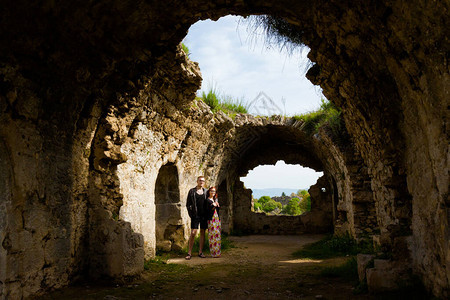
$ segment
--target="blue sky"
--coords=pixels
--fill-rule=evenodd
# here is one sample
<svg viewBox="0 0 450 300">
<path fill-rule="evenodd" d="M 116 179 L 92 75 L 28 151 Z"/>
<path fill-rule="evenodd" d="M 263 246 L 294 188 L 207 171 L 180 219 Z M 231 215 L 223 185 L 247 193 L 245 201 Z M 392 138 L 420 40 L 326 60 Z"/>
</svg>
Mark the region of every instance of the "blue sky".
<svg viewBox="0 0 450 300">
<path fill-rule="evenodd" d="M 290 55 L 286 52 L 269 46 L 265 41 L 262 33 L 249 28 L 246 22 L 240 17 L 228 16 L 220 19 L 216 22 L 208 20 L 198 22 L 191 27 L 187 36 L 183 41 L 190 51 L 190 59 L 199 63 L 203 79 L 202 90 L 206 91 L 212 87 L 222 93 L 244 101 L 248 103 L 257 103 L 256 97 L 263 91 L 275 104 L 270 108 L 278 110 L 283 114 L 290 116 L 315 110 L 320 106 L 321 92 L 319 87 L 313 85 L 304 75 L 309 62 L 306 56 L 310 49 L 305 48 Z M 247 187 L 256 188 L 269 188 L 273 187 L 294 188 L 306 188 L 315 183 L 321 173 L 298 166 L 290 166 L 280 162 L 275 166 L 261 166 L 250 172 L 248 176 L 243 180 Z M 257 108 L 256 104 L 250 107 L 250 113 L 258 114 L 270 114 L 269 110 L 265 113 L 264 108 Z"/>
</svg>

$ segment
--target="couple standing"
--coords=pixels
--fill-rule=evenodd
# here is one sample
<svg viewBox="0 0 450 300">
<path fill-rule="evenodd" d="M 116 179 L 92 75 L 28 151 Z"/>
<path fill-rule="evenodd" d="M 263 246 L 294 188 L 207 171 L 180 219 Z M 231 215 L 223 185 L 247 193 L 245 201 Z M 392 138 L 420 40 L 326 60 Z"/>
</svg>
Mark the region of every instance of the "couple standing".
<svg viewBox="0 0 450 300">
<path fill-rule="evenodd" d="M 186 205 L 191 221 L 191 232 L 189 240 L 189 248 L 187 256 L 185 257 L 188 261 L 192 256 L 192 250 L 196 234 L 200 225 L 200 234 L 199 257 L 204 258 L 203 249 L 205 238 L 205 230 L 208 229 L 208 235 L 210 251 L 212 257 L 220 257 L 221 253 L 221 224 L 218 214 L 219 204 L 215 187 L 210 187 L 208 190 L 204 187 L 205 183 L 205 179 L 202 175 L 197 178 L 197 186 L 189 190 Z"/>
</svg>

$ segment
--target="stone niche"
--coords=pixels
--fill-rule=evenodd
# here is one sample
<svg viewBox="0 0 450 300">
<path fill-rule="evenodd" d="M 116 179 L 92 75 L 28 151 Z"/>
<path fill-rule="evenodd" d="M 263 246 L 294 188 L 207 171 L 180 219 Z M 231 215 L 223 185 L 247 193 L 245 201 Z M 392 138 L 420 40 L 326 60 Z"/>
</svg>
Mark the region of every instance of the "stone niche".
<svg viewBox="0 0 450 300">
<path fill-rule="evenodd" d="M 184 236 L 184 230 L 181 217 L 181 208 L 178 173 L 176 165 L 171 164 L 167 164 L 161 167 L 156 181 L 155 188 L 156 222 L 155 226 L 156 230 L 156 249 L 165 251 L 176 250 L 181 250 L 185 243 Z"/>
</svg>

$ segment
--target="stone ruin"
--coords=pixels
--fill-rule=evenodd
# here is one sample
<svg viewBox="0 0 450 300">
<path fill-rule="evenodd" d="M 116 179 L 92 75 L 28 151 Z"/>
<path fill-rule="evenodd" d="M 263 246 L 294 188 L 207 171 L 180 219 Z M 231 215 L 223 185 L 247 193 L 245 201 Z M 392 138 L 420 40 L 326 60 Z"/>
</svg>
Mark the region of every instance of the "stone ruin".
<svg viewBox="0 0 450 300">
<path fill-rule="evenodd" d="M 205 174 L 209 185 L 218 185 L 224 208 L 221 212 L 225 231 L 240 229 L 261 233 L 346 232 L 358 239 L 371 239 L 391 260 L 375 260 L 374 267 L 362 272 L 372 291 L 394 288 L 382 280 L 408 280 L 410 274 L 417 276 L 435 297 L 450 297 L 450 215 L 448 153 L 448 104 L 450 80 L 448 69 L 449 3 L 422 1 L 292 1 L 231 0 L 155 1 L 35 2 L 19 1 L 1 1 L 0 64 L 0 298 L 17 299 L 39 295 L 86 277 L 119 279 L 142 272 L 144 259 L 152 257 L 157 249 L 180 249 L 187 237 L 188 217 L 184 207 L 187 192 L 199 174 Z M 349 139 L 341 144 L 324 131 L 310 137 L 302 129 L 301 122 L 282 117 L 262 118 L 239 114 L 234 120 L 220 112 L 213 115 L 206 105 L 193 99 L 202 79 L 198 66 L 184 55 L 179 45 L 191 25 L 201 19 L 217 19 L 228 14 L 247 15 L 267 14 L 283 18 L 302 33 L 304 44 L 312 49 L 308 56 L 314 64 L 306 76 L 324 89 L 323 94 L 341 108 Z M 311 194 L 318 203 L 308 216 L 277 219 L 251 214 L 249 193 L 238 178 L 261 163 L 273 163 L 280 159 L 323 171 L 325 175 Z M 321 196 L 318 189 L 325 186 L 329 194 Z"/>
</svg>

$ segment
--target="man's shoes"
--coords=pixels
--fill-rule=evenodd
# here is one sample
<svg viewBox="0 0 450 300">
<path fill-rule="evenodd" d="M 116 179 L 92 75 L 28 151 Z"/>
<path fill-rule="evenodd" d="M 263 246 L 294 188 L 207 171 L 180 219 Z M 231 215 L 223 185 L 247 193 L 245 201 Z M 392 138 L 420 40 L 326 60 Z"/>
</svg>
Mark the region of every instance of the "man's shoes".
<svg viewBox="0 0 450 300">
<path fill-rule="evenodd" d="M 201 258 L 206 258 L 206 257 L 203 253 L 199 253 L 198 256 Z"/>
<path fill-rule="evenodd" d="M 188 254 L 185 258 L 186 260 L 190 260 L 191 258 L 191 254 Z"/>
</svg>

